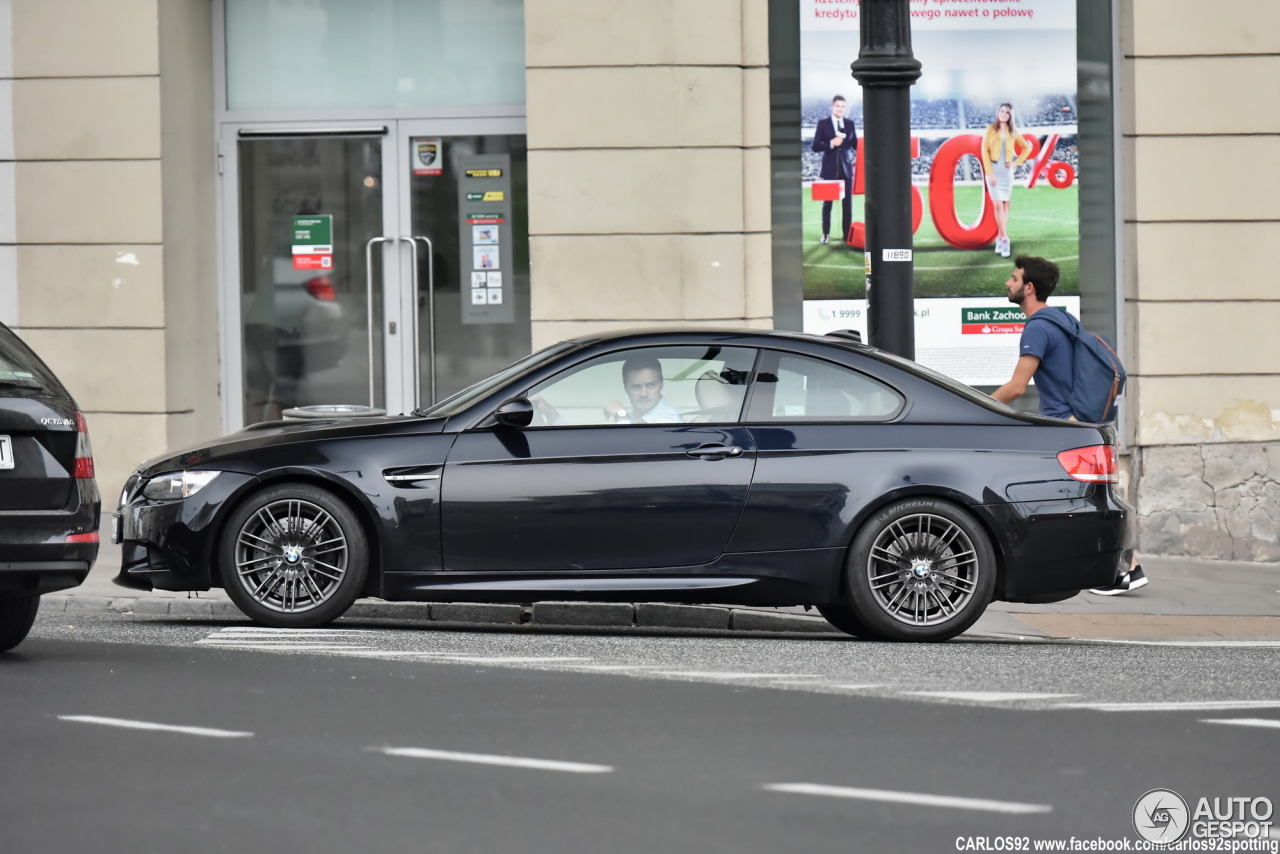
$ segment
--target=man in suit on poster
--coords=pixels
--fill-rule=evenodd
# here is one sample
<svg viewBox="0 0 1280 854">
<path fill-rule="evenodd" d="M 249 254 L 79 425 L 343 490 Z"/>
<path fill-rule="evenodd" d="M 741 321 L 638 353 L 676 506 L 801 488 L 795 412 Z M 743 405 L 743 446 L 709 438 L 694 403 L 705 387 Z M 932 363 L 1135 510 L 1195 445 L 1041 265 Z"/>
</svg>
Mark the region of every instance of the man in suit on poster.
<svg viewBox="0 0 1280 854">
<path fill-rule="evenodd" d="M 855 150 L 857 145 L 856 129 L 852 120 L 844 118 L 847 103 L 842 95 L 836 95 L 831 102 L 831 115 L 820 120 L 816 126 L 811 150 L 822 154 L 820 178 L 827 181 L 841 180 L 844 185 L 844 196 L 842 202 L 842 239 L 847 241 L 852 222 L 852 204 Z M 829 243 L 832 201 L 823 201 L 822 206 L 822 244 Z"/>
</svg>

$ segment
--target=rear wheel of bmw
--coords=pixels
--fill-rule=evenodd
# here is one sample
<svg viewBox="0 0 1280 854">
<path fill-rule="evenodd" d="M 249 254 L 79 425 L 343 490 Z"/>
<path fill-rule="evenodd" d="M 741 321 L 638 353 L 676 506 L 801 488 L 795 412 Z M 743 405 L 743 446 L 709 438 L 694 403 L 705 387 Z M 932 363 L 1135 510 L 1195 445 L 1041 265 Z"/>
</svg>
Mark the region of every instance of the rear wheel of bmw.
<svg viewBox="0 0 1280 854">
<path fill-rule="evenodd" d="M 40 596 L 36 595 L 17 596 L 13 595 L 0 595 L 0 652 L 5 652 L 14 648 L 26 637 L 33 624 L 39 608 Z"/>
<path fill-rule="evenodd" d="M 232 514 L 225 527 L 219 549 L 221 576 L 227 594 L 250 619 L 270 627 L 306 628 L 324 625 L 344 614 L 363 590 L 368 571 L 369 551 L 366 535 L 351 509 L 330 492 L 312 486 L 297 484 L 272 487 L 253 495 Z"/>
<path fill-rule="evenodd" d="M 875 636 L 888 640 L 932 642 L 948 640 L 970 628 L 987 607 L 995 587 L 997 566 L 995 552 L 987 534 L 972 515 L 952 503 L 938 499 L 906 499 L 884 508 L 865 524 L 855 537 L 846 562 L 846 583 L 851 613 Z"/>
</svg>

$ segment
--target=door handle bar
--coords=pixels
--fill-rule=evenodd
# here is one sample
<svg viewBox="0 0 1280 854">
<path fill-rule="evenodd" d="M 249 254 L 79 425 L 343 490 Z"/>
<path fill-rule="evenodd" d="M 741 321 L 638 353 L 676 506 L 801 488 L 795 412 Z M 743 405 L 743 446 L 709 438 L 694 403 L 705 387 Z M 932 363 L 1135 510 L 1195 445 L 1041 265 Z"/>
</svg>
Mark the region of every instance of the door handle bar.
<svg viewBox="0 0 1280 854">
<path fill-rule="evenodd" d="M 742 455 L 743 449 L 737 446 L 729 447 L 717 444 L 718 445 L 705 445 L 684 451 L 689 456 L 719 459 L 725 457 L 738 457 Z"/>
<path fill-rule="evenodd" d="M 432 406 L 436 401 L 436 347 L 434 299 L 434 254 L 432 241 L 427 236 L 402 236 L 400 240 L 409 242 L 412 252 L 411 274 L 413 281 L 413 310 L 412 314 L 414 374 L 414 410 L 418 409 L 421 385 L 419 356 L 420 352 L 420 342 L 418 301 L 420 294 L 420 284 L 417 255 L 417 241 L 423 241 L 427 246 L 428 290 L 428 345 L 430 361 L 429 392 L 429 402 Z"/>
<path fill-rule="evenodd" d="M 369 399 L 370 408 L 376 408 L 376 399 L 374 345 L 374 308 L 373 246 L 378 243 L 393 242 L 398 239 L 394 237 L 377 236 L 370 239 L 366 245 L 367 306 Z"/>
</svg>

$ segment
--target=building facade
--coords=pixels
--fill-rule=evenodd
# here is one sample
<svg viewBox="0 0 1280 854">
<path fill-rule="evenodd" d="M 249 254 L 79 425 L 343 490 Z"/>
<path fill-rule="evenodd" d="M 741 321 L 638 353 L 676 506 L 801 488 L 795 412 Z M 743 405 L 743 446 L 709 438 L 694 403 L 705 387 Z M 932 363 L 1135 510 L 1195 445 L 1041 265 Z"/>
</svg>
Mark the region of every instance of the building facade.
<svg viewBox="0 0 1280 854">
<path fill-rule="evenodd" d="M 601 329 L 689 324 L 800 329 L 802 295 L 782 256 L 797 225 L 787 188 L 790 82 L 799 66 L 784 37 L 797 0 L 367 0 L 0 0 L 0 319 L 19 330 L 70 387 L 88 417 L 108 505 L 137 461 L 310 403 L 351 402 L 404 411 L 449 393 L 533 349 Z M 1117 292 L 1112 320 L 1131 374 L 1124 422 L 1130 491 L 1138 507 L 1144 551 L 1235 559 L 1280 560 L 1280 364 L 1267 331 L 1280 303 L 1269 291 L 1280 217 L 1269 156 L 1280 137 L 1280 5 L 1268 0 L 1225 0 L 1210 15 L 1189 0 L 1115 0 L 1103 62 L 1108 109 L 1092 126 L 1118 121 L 1110 167 L 1115 240 L 1079 264 L 1104 264 Z M 1097 58 L 1081 56 L 1082 75 L 1099 76 Z"/>
</svg>

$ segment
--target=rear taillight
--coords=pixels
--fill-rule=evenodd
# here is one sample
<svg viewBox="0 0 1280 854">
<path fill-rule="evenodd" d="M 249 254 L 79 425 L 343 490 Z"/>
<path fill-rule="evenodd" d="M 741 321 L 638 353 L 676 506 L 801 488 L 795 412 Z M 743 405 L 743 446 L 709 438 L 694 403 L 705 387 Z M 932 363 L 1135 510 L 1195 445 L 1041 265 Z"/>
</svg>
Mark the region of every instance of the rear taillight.
<svg viewBox="0 0 1280 854">
<path fill-rule="evenodd" d="M 317 277 L 306 282 L 305 286 L 308 292 L 315 298 L 322 301 L 336 301 L 336 291 L 330 279 L 326 277 Z"/>
<path fill-rule="evenodd" d="M 77 479 L 94 479 L 94 464 L 86 420 L 81 412 L 76 411 L 77 432 L 78 431 L 73 477 Z"/>
<path fill-rule="evenodd" d="M 1060 452 L 1057 457 L 1061 465 L 1072 478 L 1080 481 L 1094 483 L 1116 483 L 1118 479 L 1118 472 L 1115 445 L 1096 445 Z"/>
<path fill-rule="evenodd" d="M 70 543 L 97 543 L 100 541 L 98 532 L 92 532 L 88 533 L 72 534 L 66 537 L 65 542 Z"/>
</svg>

